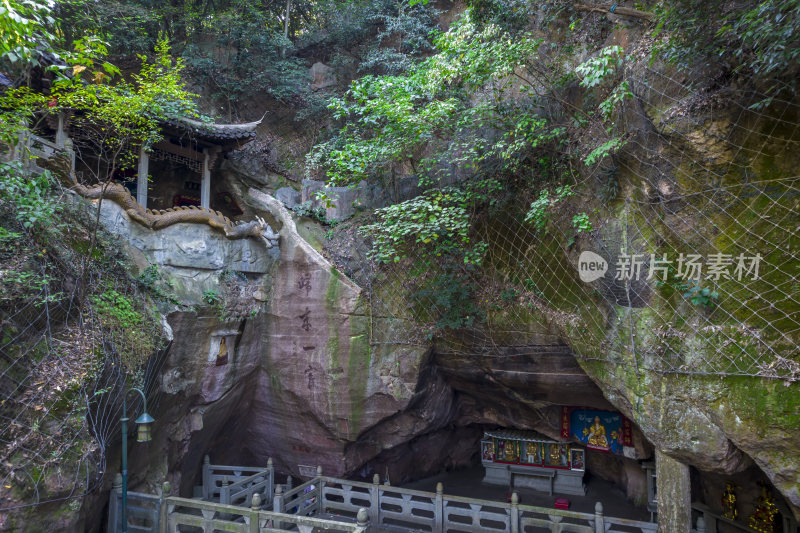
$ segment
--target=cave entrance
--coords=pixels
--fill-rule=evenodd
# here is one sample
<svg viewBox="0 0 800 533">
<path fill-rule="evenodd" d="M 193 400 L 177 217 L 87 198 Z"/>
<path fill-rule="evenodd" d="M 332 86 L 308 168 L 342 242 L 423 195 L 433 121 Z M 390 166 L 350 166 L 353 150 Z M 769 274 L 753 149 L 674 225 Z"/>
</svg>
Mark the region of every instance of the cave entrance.
<svg viewBox="0 0 800 533">
<path fill-rule="evenodd" d="M 422 411 L 447 409 L 450 414 L 447 422 L 403 445 L 384 452 L 368 464 L 363 473 L 367 478 L 375 472 L 397 484 L 435 491 L 435 479 L 443 482 L 447 493 L 475 497 L 506 499 L 514 490 L 528 503 L 553 508 L 556 497 L 570 499 L 570 508 L 594 512 L 594 505 L 600 500 L 607 508 L 618 510 L 617 516 L 648 521 L 656 507 L 652 503 L 654 449 L 638 428 L 612 405 L 580 366 L 567 345 L 501 347 L 491 353 L 437 352 L 430 357 L 431 382 L 424 385 L 438 403 L 420 407 Z M 449 407 L 444 407 L 442 387 L 450 392 Z"/>
</svg>

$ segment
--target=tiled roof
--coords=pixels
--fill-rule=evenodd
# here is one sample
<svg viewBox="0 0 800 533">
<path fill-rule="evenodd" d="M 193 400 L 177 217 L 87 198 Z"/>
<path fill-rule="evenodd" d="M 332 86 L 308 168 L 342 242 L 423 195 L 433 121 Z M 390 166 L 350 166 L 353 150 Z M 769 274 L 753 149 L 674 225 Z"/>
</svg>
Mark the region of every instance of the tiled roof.
<svg viewBox="0 0 800 533">
<path fill-rule="evenodd" d="M 534 431 L 503 429 L 499 430 L 489 431 L 485 432 L 485 437 L 491 437 L 499 439 L 504 439 L 531 442 L 556 442 Z"/>
<path fill-rule="evenodd" d="M 180 130 L 188 131 L 197 136 L 206 139 L 214 141 L 220 141 L 233 140 L 238 141 L 251 139 L 255 137 L 255 128 L 260 124 L 263 119 L 253 122 L 241 124 L 213 124 L 183 117 L 175 117 L 164 121 L 164 123 Z"/>
</svg>

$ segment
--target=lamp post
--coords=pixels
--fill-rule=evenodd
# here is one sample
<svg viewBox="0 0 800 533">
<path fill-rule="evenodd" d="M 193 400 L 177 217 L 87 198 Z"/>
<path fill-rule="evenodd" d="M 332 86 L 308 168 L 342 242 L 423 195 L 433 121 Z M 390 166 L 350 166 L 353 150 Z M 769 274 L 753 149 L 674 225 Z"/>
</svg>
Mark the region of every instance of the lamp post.
<svg viewBox="0 0 800 533">
<path fill-rule="evenodd" d="M 129 420 L 127 416 L 127 396 L 130 392 L 135 391 L 141 395 L 143 402 L 143 414 L 134 421 L 138 425 L 137 432 L 137 442 L 147 442 L 151 440 L 151 429 L 154 419 L 147 413 L 146 404 L 146 398 L 142 390 L 135 388 L 130 388 L 123 396 L 123 415 L 120 420 L 121 424 L 122 438 L 122 503 L 121 507 L 122 533 L 127 533 L 127 428 L 127 424 Z"/>
</svg>

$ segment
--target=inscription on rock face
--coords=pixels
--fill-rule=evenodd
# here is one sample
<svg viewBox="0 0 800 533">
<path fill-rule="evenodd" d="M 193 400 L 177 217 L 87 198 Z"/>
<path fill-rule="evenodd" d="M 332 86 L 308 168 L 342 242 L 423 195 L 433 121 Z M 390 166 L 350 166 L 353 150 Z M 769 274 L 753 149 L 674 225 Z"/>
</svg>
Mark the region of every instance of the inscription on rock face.
<svg viewBox="0 0 800 533">
<path fill-rule="evenodd" d="M 310 364 L 304 372 L 307 378 L 307 382 L 308 390 L 314 390 L 315 380 L 312 367 Z"/>
<path fill-rule="evenodd" d="M 299 277 L 298 282 L 298 290 L 305 290 L 306 297 L 308 297 L 310 293 L 311 287 L 311 277 L 309 273 L 304 273 Z"/>
<path fill-rule="evenodd" d="M 307 306 L 304 313 L 297 317 L 302 320 L 301 328 L 308 332 L 311 328 L 310 319 L 310 310 Z"/>
</svg>

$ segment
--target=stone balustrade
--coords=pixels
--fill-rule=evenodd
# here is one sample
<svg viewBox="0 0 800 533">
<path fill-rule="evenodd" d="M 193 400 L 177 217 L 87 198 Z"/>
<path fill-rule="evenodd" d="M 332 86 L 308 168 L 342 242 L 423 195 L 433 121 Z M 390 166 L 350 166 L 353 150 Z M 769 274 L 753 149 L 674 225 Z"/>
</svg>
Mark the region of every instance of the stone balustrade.
<svg viewBox="0 0 800 533">
<path fill-rule="evenodd" d="M 293 530 L 309 533 L 317 527 L 327 531 L 374 533 L 382 531 L 478 532 L 530 533 L 537 531 L 588 533 L 656 533 L 657 523 L 605 516 L 601 502 L 596 503 L 594 514 L 519 504 L 516 492 L 509 503 L 446 495 L 442 483 L 437 484 L 436 493 L 402 488 L 380 483 L 377 475 L 368 483 L 324 476 L 319 466 L 315 477 L 293 488 L 290 476 L 285 484 L 275 484 L 275 473 L 271 459 L 265 469 L 212 464 L 206 457 L 203 466 L 202 500 L 169 496 L 169 485 L 165 483 L 161 496 L 129 492 L 128 529 L 131 533 L 178 533 L 184 531 L 260 533 Z M 742 524 L 724 519 L 702 504 L 692 504 L 698 515 L 695 533 L 713 533 L 722 522 L 743 531 L 752 531 Z M 109 509 L 109 532 L 120 532 L 120 484 L 117 480 L 112 491 Z M 786 527 L 797 527 L 793 522 Z"/>
<path fill-rule="evenodd" d="M 370 524 L 378 531 L 382 528 L 403 529 L 441 533 L 454 529 L 472 532 L 504 532 L 519 533 L 543 528 L 550 531 L 572 531 L 580 533 L 616 533 L 629 532 L 656 533 L 657 523 L 604 516 L 602 504 L 597 502 L 594 514 L 524 505 L 519 505 L 516 493 L 512 497 L 512 502 L 508 503 L 445 495 L 443 486 L 439 482 L 436 493 L 381 485 L 376 474 L 372 484 L 324 476 L 318 467 L 316 477 L 294 488 L 276 485 L 271 508 L 282 516 L 302 516 L 335 514 L 354 520 L 362 508 L 368 514 Z M 214 494 L 212 487 L 203 493 Z"/>
</svg>

